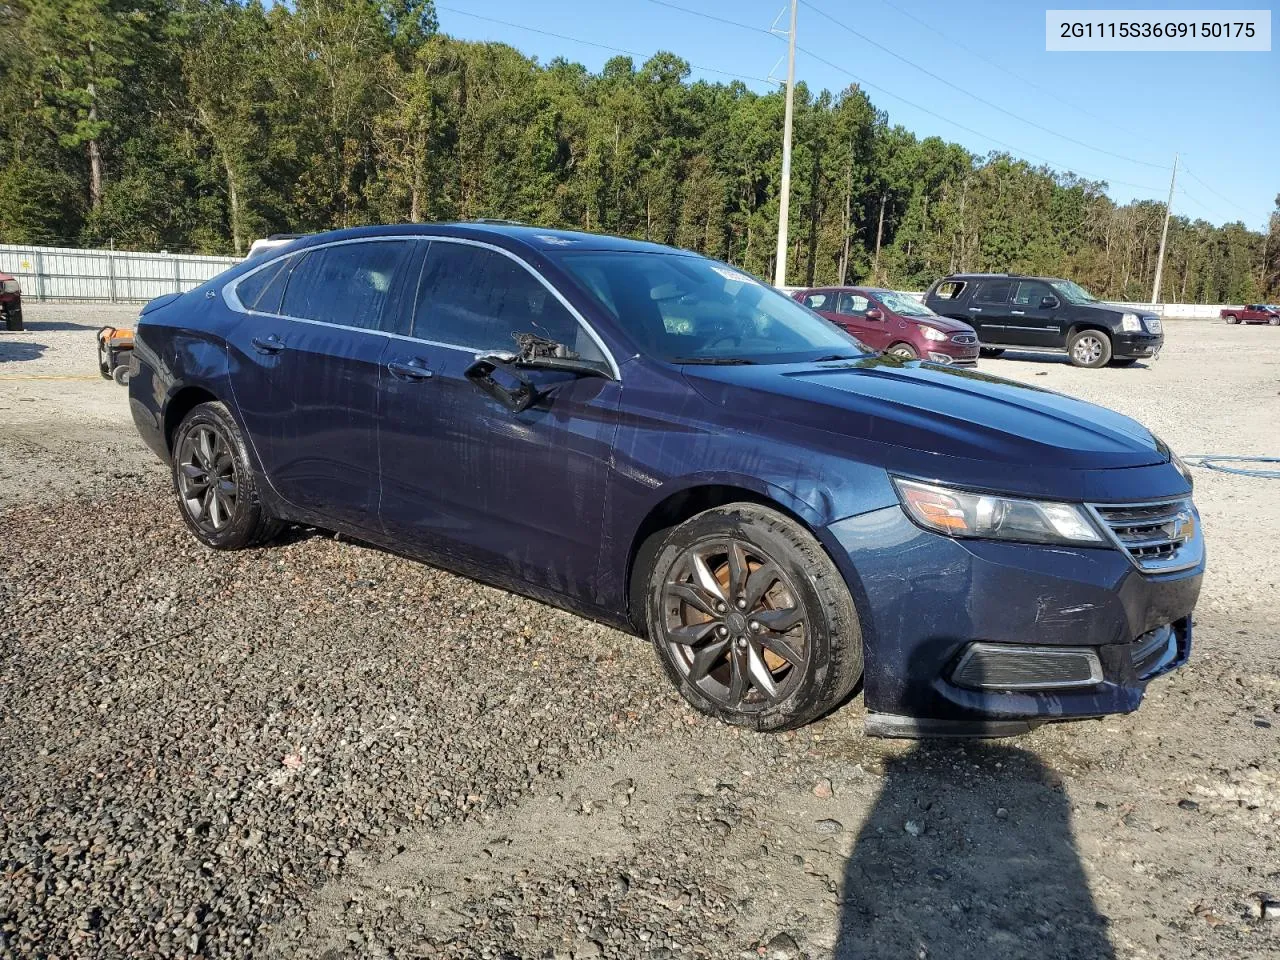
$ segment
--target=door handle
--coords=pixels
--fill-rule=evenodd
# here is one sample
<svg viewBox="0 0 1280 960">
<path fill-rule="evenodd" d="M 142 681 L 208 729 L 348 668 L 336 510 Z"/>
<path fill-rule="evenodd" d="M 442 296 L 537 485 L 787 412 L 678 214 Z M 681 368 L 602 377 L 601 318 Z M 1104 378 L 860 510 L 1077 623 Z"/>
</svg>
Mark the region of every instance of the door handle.
<svg viewBox="0 0 1280 960">
<path fill-rule="evenodd" d="M 969 307 L 967 311 L 976 313 L 978 312 L 982 312 L 982 308 L 974 307 Z"/>
<path fill-rule="evenodd" d="M 1021 316 L 1025 315 L 1025 311 L 1017 310 L 1010 310 L 1011 314 L 1017 316 Z"/>
<path fill-rule="evenodd" d="M 431 378 L 433 374 L 431 370 L 426 367 L 423 361 L 416 358 L 409 360 L 392 360 L 386 365 L 392 375 L 401 380 L 419 381 Z"/>
<path fill-rule="evenodd" d="M 253 337 L 251 343 L 256 351 L 263 354 L 275 354 L 283 350 L 286 347 L 284 341 L 274 334 L 264 337 Z"/>
</svg>

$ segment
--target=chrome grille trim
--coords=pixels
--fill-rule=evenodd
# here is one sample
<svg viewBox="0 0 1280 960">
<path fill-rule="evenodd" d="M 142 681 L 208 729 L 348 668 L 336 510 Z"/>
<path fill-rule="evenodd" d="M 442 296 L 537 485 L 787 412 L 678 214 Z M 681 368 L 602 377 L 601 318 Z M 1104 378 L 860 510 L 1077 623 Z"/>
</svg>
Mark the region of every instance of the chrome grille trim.
<svg viewBox="0 0 1280 960">
<path fill-rule="evenodd" d="M 1115 545 L 1124 551 L 1138 568 L 1147 573 L 1165 573 L 1186 569 L 1200 563 L 1203 557 L 1203 542 L 1198 514 L 1190 496 L 1156 501 L 1114 504 L 1087 504 L 1088 509 Z"/>
<path fill-rule="evenodd" d="M 974 344 L 978 342 L 976 335 L 970 334 L 954 334 L 951 338 L 952 342 L 960 344 Z"/>
</svg>

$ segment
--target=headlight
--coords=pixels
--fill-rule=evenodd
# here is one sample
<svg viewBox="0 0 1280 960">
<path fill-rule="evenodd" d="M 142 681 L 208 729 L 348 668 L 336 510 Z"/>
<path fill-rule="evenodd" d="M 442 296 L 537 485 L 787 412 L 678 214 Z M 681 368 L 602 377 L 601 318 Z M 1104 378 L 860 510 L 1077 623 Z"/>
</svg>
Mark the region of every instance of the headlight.
<svg viewBox="0 0 1280 960">
<path fill-rule="evenodd" d="M 948 334 L 936 328 L 925 325 L 919 325 L 925 339 L 932 341 L 941 342 L 948 340 Z"/>
<path fill-rule="evenodd" d="M 893 477 L 902 505 L 911 518 L 922 527 L 947 536 L 998 539 L 1038 543 L 1084 543 L 1101 544 L 1105 541 L 1082 507 L 1069 503 L 1027 500 L 965 491 Z"/>
<path fill-rule="evenodd" d="M 5 293 L 21 293 L 20 283 L 16 280 L 10 280 L 0 283 L 0 288 Z"/>
<path fill-rule="evenodd" d="M 1143 328 L 1139 316 L 1135 313 L 1123 313 L 1121 322 L 1122 330 L 1126 332 L 1142 332 Z"/>
</svg>

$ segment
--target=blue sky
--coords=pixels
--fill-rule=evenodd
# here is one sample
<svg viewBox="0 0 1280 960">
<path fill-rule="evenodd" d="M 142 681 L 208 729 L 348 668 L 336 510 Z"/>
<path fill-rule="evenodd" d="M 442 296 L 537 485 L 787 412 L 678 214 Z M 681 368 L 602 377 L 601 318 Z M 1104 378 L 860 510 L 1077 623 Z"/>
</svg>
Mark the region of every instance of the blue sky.
<svg viewBox="0 0 1280 960">
<path fill-rule="evenodd" d="M 1174 151 L 1183 157 L 1173 212 L 1219 224 L 1241 220 L 1254 229 L 1264 229 L 1280 188 L 1280 51 L 1257 53 L 1046 53 L 1044 9 L 1086 6 L 1081 0 L 1036 4 L 1021 0 L 812 0 L 799 6 L 797 44 L 829 63 L 798 53 L 797 78 L 816 88 L 838 90 L 861 77 L 873 102 L 895 122 L 922 136 L 939 135 L 980 153 L 1012 146 L 1016 155 L 1109 182 L 1115 200 L 1166 199 Z M 669 49 L 696 65 L 694 77 L 726 81 L 723 71 L 743 77 L 750 88 L 764 92 L 768 76 L 785 77 L 785 40 L 767 34 L 787 0 L 556 0 L 535 4 L 525 0 L 437 0 L 441 29 L 463 39 L 504 41 L 544 62 L 561 55 L 597 70 L 615 53 L 592 43 L 647 55 Z M 1147 5 L 1119 0 L 1111 8 L 1208 9 L 1249 7 L 1249 3 L 1175 2 Z M 665 3 L 755 27 L 750 30 L 680 11 Z M 926 75 L 892 54 L 898 54 L 942 78 Z M 832 22 L 824 13 L 875 42 L 857 36 Z M 541 34 L 492 21 L 535 27 Z"/>
</svg>

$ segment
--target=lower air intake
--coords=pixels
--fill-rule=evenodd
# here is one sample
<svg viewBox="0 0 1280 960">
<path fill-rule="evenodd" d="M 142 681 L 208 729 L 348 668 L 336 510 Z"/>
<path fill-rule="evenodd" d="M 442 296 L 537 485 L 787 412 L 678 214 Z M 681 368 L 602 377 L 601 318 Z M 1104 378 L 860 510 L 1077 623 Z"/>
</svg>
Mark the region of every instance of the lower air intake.
<svg viewBox="0 0 1280 960">
<path fill-rule="evenodd" d="M 973 643 L 968 646 L 952 672 L 951 681 L 960 686 L 976 689 L 1015 691 L 1020 690 L 1046 690 L 1090 686 L 1102 681 L 1102 669 L 1097 653 L 1092 648 L 1027 646 L 1009 644 Z"/>
</svg>

